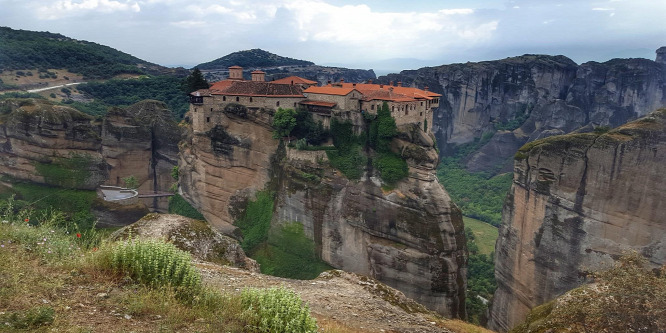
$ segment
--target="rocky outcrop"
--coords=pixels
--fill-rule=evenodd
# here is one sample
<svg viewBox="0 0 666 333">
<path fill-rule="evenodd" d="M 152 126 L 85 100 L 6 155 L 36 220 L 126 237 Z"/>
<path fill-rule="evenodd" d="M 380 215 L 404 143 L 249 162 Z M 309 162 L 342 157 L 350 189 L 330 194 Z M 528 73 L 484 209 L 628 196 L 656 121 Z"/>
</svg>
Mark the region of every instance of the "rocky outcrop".
<svg viewBox="0 0 666 333">
<path fill-rule="evenodd" d="M 467 161 L 467 170 L 493 172 L 510 169 L 508 161 L 522 144 L 557 132 L 567 133 L 586 125 L 615 127 L 642 116 L 650 111 L 666 105 L 666 71 L 663 54 L 658 51 L 657 61 L 642 59 L 615 59 L 602 63 L 590 62 L 579 65 L 563 56 L 527 55 L 494 61 L 439 66 L 407 71 L 379 78 L 385 83 L 402 81 L 403 85 L 429 86 L 432 91 L 442 94 L 439 110 L 435 114 L 433 127 L 443 157 L 456 145 L 471 142 L 496 129 L 509 130 L 510 135 L 500 131 L 477 153 Z"/>
<path fill-rule="evenodd" d="M 663 208 L 666 204 L 666 180 L 663 176 L 666 171 L 666 109 L 660 109 L 647 116 L 602 134 L 594 132 L 556 136 L 530 143 L 522 147 L 515 156 L 513 184 L 505 202 L 501 227 L 495 253 L 497 289 L 492 303 L 490 327 L 500 331 L 505 331 L 522 322 L 530 309 L 586 282 L 586 273 L 611 263 L 627 250 L 635 250 L 644 256 L 655 266 L 666 263 L 666 223 L 663 218 Z"/>
<path fill-rule="evenodd" d="M 433 174 L 438 158 L 434 148 L 434 140 L 417 126 L 402 128 L 402 134 L 392 143 L 395 151 L 404 153 L 410 167 L 410 176 L 388 191 L 370 171 L 359 181 L 351 181 L 330 166 L 323 151 L 302 151 L 279 146 L 270 129 L 270 114 L 255 110 L 247 119 L 221 112 L 219 124 L 207 133 L 190 133 L 181 146 L 181 194 L 203 213 L 213 225 L 230 234 L 234 233 L 232 224 L 256 191 L 268 189 L 276 192 L 276 199 L 272 228 L 291 222 L 302 223 L 306 236 L 313 240 L 319 257 L 334 267 L 370 276 L 398 289 L 415 300 L 449 317 L 464 318 L 464 300 L 466 281 L 466 251 L 461 214 Z"/>
<path fill-rule="evenodd" d="M 0 174 L 13 179 L 58 186 L 82 189 L 94 189 L 100 184 L 123 185 L 122 178 L 132 175 L 139 181 L 141 191 L 167 191 L 174 181 L 169 174 L 177 161 L 180 130 L 163 103 L 156 101 L 143 101 L 124 109 L 117 108 L 110 110 L 105 117 L 96 119 L 71 108 L 36 99 L 11 99 L 0 102 Z"/>
<path fill-rule="evenodd" d="M 160 239 L 172 243 L 182 250 L 189 252 L 197 259 L 220 264 L 229 264 L 255 272 L 259 271 L 257 263 L 253 260 L 246 257 L 244 252 L 236 240 L 221 234 L 204 221 L 196 220 L 178 215 L 150 213 L 134 223 L 123 228 L 111 235 L 111 240 L 118 240 L 130 238 L 135 239 Z"/>
</svg>

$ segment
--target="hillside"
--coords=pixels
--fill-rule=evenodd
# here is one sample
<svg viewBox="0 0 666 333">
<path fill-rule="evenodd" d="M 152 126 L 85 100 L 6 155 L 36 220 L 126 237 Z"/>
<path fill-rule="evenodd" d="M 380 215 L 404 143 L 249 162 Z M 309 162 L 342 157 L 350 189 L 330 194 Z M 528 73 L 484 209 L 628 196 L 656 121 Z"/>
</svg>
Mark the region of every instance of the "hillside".
<svg viewBox="0 0 666 333">
<path fill-rule="evenodd" d="M 283 57 L 260 49 L 247 50 L 234 52 L 222 57 L 209 62 L 203 63 L 195 66 L 202 70 L 223 69 L 236 65 L 243 67 L 264 67 L 287 66 L 301 66 L 314 65 L 314 63 L 309 61 L 295 59 L 287 57 Z"/>
<path fill-rule="evenodd" d="M 178 71 L 145 61 L 110 47 L 91 42 L 73 39 L 56 33 L 21 30 L 16 30 L 6 27 L 0 27 L 0 44 L 2 48 L 0 55 L 0 71 L 17 70 L 30 70 L 65 69 L 73 73 L 83 74 L 84 79 L 98 79 L 109 78 L 122 74 L 170 74 Z"/>
</svg>

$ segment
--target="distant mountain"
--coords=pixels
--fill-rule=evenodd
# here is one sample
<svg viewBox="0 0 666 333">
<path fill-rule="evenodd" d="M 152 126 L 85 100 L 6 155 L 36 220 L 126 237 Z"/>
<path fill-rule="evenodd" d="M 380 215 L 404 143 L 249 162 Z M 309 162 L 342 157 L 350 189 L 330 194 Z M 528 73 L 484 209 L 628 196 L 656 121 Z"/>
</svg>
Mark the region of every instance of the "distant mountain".
<svg viewBox="0 0 666 333">
<path fill-rule="evenodd" d="M 16 30 L 6 27 L 0 27 L 0 43 L 2 47 L 0 53 L 0 71 L 6 70 L 41 69 L 66 69 L 74 73 L 80 73 L 87 79 L 99 79 L 110 78 L 119 74 L 176 74 L 187 75 L 188 72 L 182 69 L 172 69 L 148 62 L 104 45 L 70 38 L 57 33 Z"/>
<path fill-rule="evenodd" d="M 303 66 L 314 65 L 313 62 L 284 57 L 259 49 L 252 49 L 250 50 L 238 51 L 212 61 L 200 64 L 197 67 L 202 70 L 226 69 L 231 66 L 237 65 L 243 67 L 264 67 L 287 66 Z"/>
</svg>

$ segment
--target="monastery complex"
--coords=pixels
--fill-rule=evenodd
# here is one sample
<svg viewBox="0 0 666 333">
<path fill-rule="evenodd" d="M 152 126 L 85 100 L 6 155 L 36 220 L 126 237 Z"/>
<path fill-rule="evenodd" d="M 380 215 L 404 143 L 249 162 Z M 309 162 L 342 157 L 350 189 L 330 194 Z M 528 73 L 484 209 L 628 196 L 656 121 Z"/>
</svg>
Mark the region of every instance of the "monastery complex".
<svg viewBox="0 0 666 333">
<path fill-rule="evenodd" d="M 347 83 L 343 80 L 318 87 L 317 82 L 293 76 L 269 82 L 265 82 L 265 72 L 256 70 L 251 73 L 251 80 L 243 80 L 243 67 L 231 66 L 228 79 L 213 83 L 209 89 L 201 89 L 190 94 L 190 111 L 193 118 L 193 128 L 195 132 L 206 132 L 218 123 L 219 115 L 229 106 L 235 103 L 245 106 L 249 111 L 262 109 L 273 110 L 280 108 L 305 109 L 312 113 L 315 120 L 322 121 L 325 127 L 329 127 L 331 116 L 357 123 L 364 114 L 375 114 L 385 101 L 398 126 L 405 124 L 419 124 L 426 132 L 430 132 L 434 110 L 439 106 L 440 94 L 411 87 L 402 87 L 399 81 L 396 85 L 373 84 L 372 81 L 365 83 Z"/>
</svg>

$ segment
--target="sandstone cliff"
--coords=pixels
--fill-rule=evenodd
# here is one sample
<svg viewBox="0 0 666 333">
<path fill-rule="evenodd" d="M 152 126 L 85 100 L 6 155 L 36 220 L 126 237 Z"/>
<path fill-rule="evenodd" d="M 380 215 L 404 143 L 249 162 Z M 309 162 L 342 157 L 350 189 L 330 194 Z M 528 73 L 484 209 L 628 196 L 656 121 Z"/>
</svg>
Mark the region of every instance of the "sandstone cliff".
<svg viewBox="0 0 666 333">
<path fill-rule="evenodd" d="M 503 207 L 503 218 L 495 254 L 497 288 L 492 305 L 490 327 L 497 330 L 506 331 L 524 320 L 529 310 L 585 282 L 585 273 L 610 263 L 625 251 L 633 249 L 646 256 L 653 265 L 666 264 L 666 224 L 662 210 L 666 205 L 666 180 L 663 176 L 666 171 L 666 109 L 660 109 L 647 116 L 619 127 L 604 134 L 588 133 L 556 136 L 530 143 L 522 147 L 515 157 L 513 185 Z"/>
<path fill-rule="evenodd" d="M 329 166 L 324 151 L 313 152 L 293 150 L 278 145 L 278 140 L 272 139 L 269 111 L 256 111 L 243 118 L 231 113 L 220 113 L 220 123 L 207 133 L 190 132 L 181 145 L 181 194 L 203 213 L 212 224 L 229 233 L 234 233 L 232 222 L 237 218 L 245 203 L 257 191 L 269 188 L 277 193 L 273 227 L 289 222 L 303 223 L 305 235 L 314 240 L 318 256 L 334 267 L 371 276 L 402 291 L 408 296 L 445 315 L 452 317 L 465 317 L 464 300 L 466 280 L 466 252 L 461 214 L 433 174 L 437 159 L 433 139 L 416 127 L 395 140 L 395 147 L 409 154 L 410 177 L 389 191 L 383 190 L 379 181 L 373 177 L 365 177 L 360 181 L 350 181 Z"/>
<path fill-rule="evenodd" d="M 173 182 L 170 176 L 171 168 L 176 165 L 178 153 L 177 143 L 181 132 L 163 103 L 155 101 L 143 101 L 124 109 L 114 108 L 102 119 L 96 119 L 71 108 L 36 99 L 11 99 L 0 102 L 0 174 L 18 180 L 79 189 L 94 189 L 100 184 L 123 185 L 121 178 L 133 175 L 138 179 L 142 191 L 166 191 Z"/>
<path fill-rule="evenodd" d="M 439 66 L 407 71 L 379 78 L 384 83 L 402 81 L 403 85 L 429 86 L 430 90 L 443 94 L 433 126 L 442 155 L 454 145 L 470 142 L 488 132 L 500 129 L 490 141 L 467 161 L 467 169 L 474 172 L 483 171 L 495 172 L 502 169 L 509 172 L 511 168 L 510 158 L 520 146 L 529 141 L 553 135 L 568 133 L 585 125 L 616 127 L 666 104 L 666 67 L 664 63 L 643 59 L 615 59 L 602 63 L 590 62 L 579 65 L 564 56 L 525 55 L 501 60 Z"/>
</svg>

